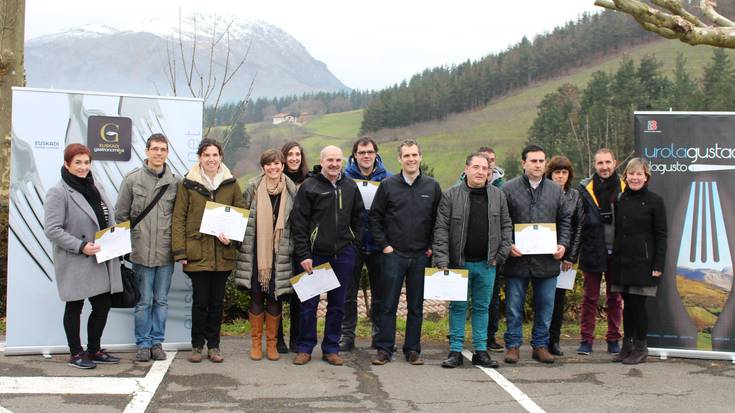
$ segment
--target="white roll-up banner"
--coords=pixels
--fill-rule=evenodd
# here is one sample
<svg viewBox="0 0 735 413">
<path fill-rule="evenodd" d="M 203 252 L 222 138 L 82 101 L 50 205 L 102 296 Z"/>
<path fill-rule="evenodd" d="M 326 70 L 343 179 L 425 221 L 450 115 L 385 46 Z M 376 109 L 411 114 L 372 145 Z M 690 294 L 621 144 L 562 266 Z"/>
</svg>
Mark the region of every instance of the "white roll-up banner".
<svg viewBox="0 0 735 413">
<path fill-rule="evenodd" d="M 145 141 L 152 133 L 162 133 L 170 139 L 168 165 L 179 178 L 197 161 L 196 150 L 202 137 L 203 100 L 199 99 L 21 88 L 13 88 L 11 175 L 9 207 L 7 321 L 5 354 L 61 353 L 69 351 L 63 327 L 64 303 L 60 300 L 55 282 L 51 243 L 43 233 L 45 193 L 59 182 L 64 148 L 70 143 L 81 143 L 89 146 L 93 153 L 92 171 L 95 181 L 102 185 L 109 199 L 116 200 L 119 188 L 126 173 L 142 164 L 145 157 Z M 190 347 L 191 306 L 191 284 L 177 263 L 169 296 L 165 348 L 182 349 Z M 102 339 L 102 346 L 110 350 L 135 349 L 133 309 L 111 309 Z M 86 345 L 86 321 L 92 306 L 87 301 L 84 307 L 80 332 L 82 343 Z"/>
</svg>

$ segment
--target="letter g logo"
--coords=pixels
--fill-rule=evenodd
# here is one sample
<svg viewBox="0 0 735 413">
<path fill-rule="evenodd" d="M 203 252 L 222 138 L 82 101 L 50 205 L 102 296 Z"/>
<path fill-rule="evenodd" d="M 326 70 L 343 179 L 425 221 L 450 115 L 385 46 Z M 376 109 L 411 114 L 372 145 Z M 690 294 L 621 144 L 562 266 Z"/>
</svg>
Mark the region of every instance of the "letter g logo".
<svg viewBox="0 0 735 413">
<path fill-rule="evenodd" d="M 111 143 L 115 143 L 119 142 L 119 132 L 120 128 L 118 124 L 112 123 L 106 123 L 102 125 L 99 131 L 99 135 L 101 139 L 105 142 Z"/>
</svg>

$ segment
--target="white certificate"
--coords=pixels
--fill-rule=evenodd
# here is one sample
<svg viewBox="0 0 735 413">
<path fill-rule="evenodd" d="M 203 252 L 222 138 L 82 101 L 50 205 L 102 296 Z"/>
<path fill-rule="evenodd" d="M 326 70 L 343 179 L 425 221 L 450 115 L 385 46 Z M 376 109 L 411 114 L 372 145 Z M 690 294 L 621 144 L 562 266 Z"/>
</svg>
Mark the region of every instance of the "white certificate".
<svg viewBox="0 0 735 413">
<path fill-rule="evenodd" d="M 436 300 L 459 301 L 467 301 L 468 287 L 468 271 L 464 269 L 449 269 L 445 271 L 438 268 L 425 268 L 424 289 L 424 299 Z"/>
<path fill-rule="evenodd" d="M 249 216 L 249 210 L 209 201 L 205 204 L 205 209 L 203 214 L 199 231 L 205 234 L 216 236 L 223 233 L 228 239 L 242 242 L 243 240 Z"/>
<path fill-rule="evenodd" d="M 556 223 L 531 223 L 529 224 L 514 224 L 515 235 L 515 245 L 523 255 L 550 254 L 556 253 L 557 247 Z"/>
<path fill-rule="evenodd" d="M 378 188 L 380 182 L 364 180 L 354 180 L 358 187 L 360 192 L 366 209 L 370 209 L 374 198 Z"/>
<path fill-rule="evenodd" d="M 566 271 L 561 271 L 557 279 L 557 283 L 556 288 L 570 290 L 574 290 L 574 283 L 576 276 L 577 271 L 573 268 Z"/>
<path fill-rule="evenodd" d="M 340 287 L 340 284 L 330 264 L 326 263 L 313 268 L 311 275 L 304 272 L 290 279 L 292 285 L 298 296 L 300 301 L 303 302 L 311 298 Z"/>
<path fill-rule="evenodd" d="M 125 221 L 112 227 L 106 228 L 95 233 L 95 245 L 100 246 L 101 250 L 95 254 L 97 262 L 100 263 L 128 254 L 132 251 L 131 240 L 130 221 Z"/>
</svg>

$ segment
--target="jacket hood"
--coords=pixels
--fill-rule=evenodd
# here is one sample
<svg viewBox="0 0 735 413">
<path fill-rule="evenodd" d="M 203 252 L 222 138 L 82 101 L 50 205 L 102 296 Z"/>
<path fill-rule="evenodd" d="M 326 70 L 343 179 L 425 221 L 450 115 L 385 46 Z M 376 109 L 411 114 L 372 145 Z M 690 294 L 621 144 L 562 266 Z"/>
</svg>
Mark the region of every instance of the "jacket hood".
<svg viewBox="0 0 735 413">
<path fill-rule="evenodd" d="M 348 159 L 347 166 L 345 169 L 345 174 L 349 177 L 355 179 L 360 179 L 378 181 L 382 180 L 391 175 L 386 169 L 379 154 L 377 154 L 374 165 L 374 169 L 372 173 L 369 177 L 362 174 L 362 173 L 356 160 L 351 155 Z"/>
<path fill-rule="evenodd" d="M 190 170 L 186 175 L 186 179 L 193 181 L 207 187 L 206 182 L 203 177 L 202 172 L 198 163 L 197 162 Z M 225 164 L 221 162 L 220 166 L 220 170 L 223 174 L 222 178 L 222 182 L 226 181 L 230 179 L 235 179 Z"/>
</svg>

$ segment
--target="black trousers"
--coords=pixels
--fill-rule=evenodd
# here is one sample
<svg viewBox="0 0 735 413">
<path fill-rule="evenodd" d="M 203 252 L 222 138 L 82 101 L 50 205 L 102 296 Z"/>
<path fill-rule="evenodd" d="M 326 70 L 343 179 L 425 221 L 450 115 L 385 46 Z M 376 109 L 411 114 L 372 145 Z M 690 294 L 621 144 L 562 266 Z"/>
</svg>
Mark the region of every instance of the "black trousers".
<svg viewBox="0 0 735 413">
<path fill-rule="evenodd" d="M 648 319 L 646 307 L 646 296 L 627 293 L 622 293 L 624 302 L 623 315 L 623 319 L 625 336 L 634 338 L 641 341 L 646 339 L 648 327 Z"/>
<path fill-rule="evenodd" d="M 560 340 L 561 327 L 562 327 L 565 302 L 566 289 L 557 288 L 555 293 L 554 310 L 553 308 L 552 318 L 549 330 L 550 336 L 550 341 L 558 343 Z"/>
<path fill-rule="evenodd" d="M 504 284 L 504 279 L 501 275 L 496 273 L 496 277 L 494 283 L 491 301 L 489 306 L 487 335 L 488 341 L 494 341 L 499 328 L 500 310 L 500 299 L 499 295 L 501 284 Z"/>
<path fill-rule="evenodd" d="M 193 347 L 203 348 L 206 341 L 208 349 L 219 348 L 224 296 L 226 287 L 226 282 L 231 271 L 218 272 L 214 271 L 186 272 L 192 282 L 193 294 L 192 312 L 191 343 Z"/>
<path fill-rule="evenodd" d="M 106 324 L 107 318 L 111 305 L 111 293 L 104 293 L 99 295 L 88 298 L 92 306 L 92 311 L 87 321 L 87 336 L 88 340 L 87 349 L 88 353 L 95 353 L 100 350 L 100 341 Z M 66 302 L 63 320 L 64 328 L 71 354 L 75 355 L 83 351 L 79 334 L 80 330 L 80 318 L 84 303 L 84 300 Z"/>
</svg>

